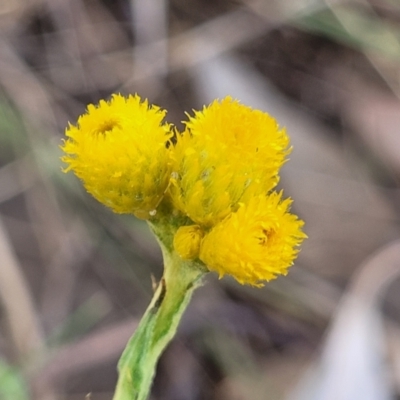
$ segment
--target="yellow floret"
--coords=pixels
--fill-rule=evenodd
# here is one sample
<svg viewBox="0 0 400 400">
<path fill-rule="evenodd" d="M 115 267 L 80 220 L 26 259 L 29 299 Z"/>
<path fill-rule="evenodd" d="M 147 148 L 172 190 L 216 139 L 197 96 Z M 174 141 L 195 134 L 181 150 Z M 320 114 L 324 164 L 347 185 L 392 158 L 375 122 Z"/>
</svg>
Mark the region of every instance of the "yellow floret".
<svg viewBox="0 0 400 400">
<path fill-rule="evenodd" d="M 289 139 L 284 129 L 280 129 L 275 119 L 266 113 L 243 105 L 229 97 L 220 101 L 216 101 L 190 118 L 182 135 L 177 134 L 177 141 L 173 153 L 173 177 L 170 192 L 174 205 L 198 224 L 210 227 L 237 209 L 239 202 L 245 202 L 253 196 L 262 193 L 266 193 L 277 185 L 278 173 L 288 154 Z"/>
<path fill-rule="evenodd" d="M 232 275 L 238 282 L 255 286 L 263 286 L 262 282 L 271 280 L 280 275 L 285 275 L 292 264 L 298 253 L 298 247 L 306 236 L 301 229 L 304 223 L 293 214 L 289 213 L 291 199 L 281 200 L 281 193 L 274 192 L 268 196 L 262 195 L 254 197 L 246 204 L 241 204 L 238 210 L 230 215 L 224 220 L 215 226 L 204 238 L 201 245 L 199 258 L 206 264 L 211 271 L 216 271 L 221 277 L 226 274 Z"/>
<path fill-rule="evenodd" d="M 204 234 L 200 227 L 197 225 L 192 225 L 188 226 L 181 226 L 177 231 L 174 237 L 173 243 L 175 251 L 179 254 L 182 259 L 189 260 L 194 259 L 198 257 L 200 248 L 200 244 Z"/>
<path fill-rule="evenodd" d="M 97 106 L 89 105 L 86 113 L 79 118 L 76 126 L 70 125 L 66 131 L 67 140 L 63 144 L 62 148 L 66 155 L 61 159 L 69 165 L 64 172 L 72 170 L 83 182 L 86 189 L 99 201 L 118 213 L 132 213 L 140 218 L 147 219 L 151 216 L 164 195 L 168 186 L 171 171 L 170 152 L 166 145 L 171 136 L 169 126 L 163 122 L 166 112 L 155 106 L 149 106 L 146 100 L 142 102 L 138 95 L 125 97 L 116 93 L 109 101 L 101 101 Z"/>
</svg>

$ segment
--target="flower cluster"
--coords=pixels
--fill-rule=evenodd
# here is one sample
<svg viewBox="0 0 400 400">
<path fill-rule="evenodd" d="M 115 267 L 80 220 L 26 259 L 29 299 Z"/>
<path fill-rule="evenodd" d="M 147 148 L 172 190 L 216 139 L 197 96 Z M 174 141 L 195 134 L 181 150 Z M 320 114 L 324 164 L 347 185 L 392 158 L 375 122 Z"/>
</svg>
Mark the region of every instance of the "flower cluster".
<svg viewBox="0 0 400 400">
<path fill-rule="evenodd" d="M 138 96 L 114 95 L 109 102 L 101 101 L 97 107 L 90 104 L 86 114 L 80 117 L 76 126 L 70 125 L 66 131 L 67 138 L 62 147 L 66 155 L 62 158 L 68 165 L 65 171 L 73 170 L 96 199 L 119 213 L 129 213 L 156 223 L 159 204 L 164 203 L 171 205 L 163 208 L 170 210 L 169 223 L 175 227 L 173 246 L 182 259 L 199 260 L 221 276 L 231 274 L 238 282 L 258 286 L 286 272 L 296 257 L 299 245 L 306 236 L 302 231 L 303 222 L 289 212 L 291 199 L 282 200 L 282 194 L 274 191 L 279 179 L 279 171 L 290 151 L 288 135 L 269 114 L 252 109 L 229 97 L 216 101 L 188 118 L 183 132 L 175 132 L 174 140 L 172 125 L 163 122 L 166 112 L 141 100 Z"/>
</svg>

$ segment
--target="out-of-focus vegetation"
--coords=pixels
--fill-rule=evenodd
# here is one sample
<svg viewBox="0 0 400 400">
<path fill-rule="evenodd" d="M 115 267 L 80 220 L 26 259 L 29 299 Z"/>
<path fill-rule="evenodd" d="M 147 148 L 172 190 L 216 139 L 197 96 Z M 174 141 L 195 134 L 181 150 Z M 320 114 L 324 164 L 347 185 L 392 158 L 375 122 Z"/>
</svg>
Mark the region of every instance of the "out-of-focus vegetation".
<svg viewBox="0 0 400 400">
<path fill-rule="evenodd" d="M 364 399 L 383 400 L 400 397 L 400 299 L 397 278 L 400 262 L 399 244 L 385 245 L 398 239 L 400 223 L 400 98 L 400 4 L 394 0 L 304 1 L 108 0 L 9 0 L 0 5 L 0 399 L 83 399 L 90 393 L 93 400 L 111 399 L 116 379 L 116 362 L 152 295 L 152 278 L 159 279 L 162 273 L 161 255 L 145 224 L 130 216 L 115 215 L 91 198 L 72 174 L 63 174 L 59 147 L 67 122 L 74 123 L 87 106 L 115 93 L 136 93 L 169 110 L 169 120 L 179 125 L 187 109 L 198 109 L 216 97 L 229 94 L 273 114 L 288 130 L 293 146 L 291 160 L 281 172 L 286 194 L 294 199 L 294 210 L 306 223 L 307 239 L 298 261 L 287 277 L 278 279 L 261 290 L 241 286 L 228 279 L 219 280 L 211 273 L 206 285 L 197 292 L 177 335 L 160 362 L 151 398 L 167 400 L 280 399 Z"/>
</svg>

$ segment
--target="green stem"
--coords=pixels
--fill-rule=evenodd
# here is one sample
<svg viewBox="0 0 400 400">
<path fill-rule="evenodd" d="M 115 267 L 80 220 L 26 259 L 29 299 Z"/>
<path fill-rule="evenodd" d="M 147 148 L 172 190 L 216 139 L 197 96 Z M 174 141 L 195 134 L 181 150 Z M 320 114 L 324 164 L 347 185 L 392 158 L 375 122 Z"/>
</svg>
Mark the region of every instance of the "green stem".
<svg viewBox="0 0 400 400">
<path fill-rule="evenodd" d="M 175 335 L 180 320 L 186 308 L 195 289 L 201 285 L 201 281 L 205 271 L 194 262 L 182 260 L 176 253 L 170 252 L 163 247 L 165 269 L 164 275 L 157 288 L 152 300 L 141 321 L 136 331 L 129 341 L 122 355 L 118 365 L 119 377 L 113 400 L 143 400 L 147 399 L 153 379 L 158 359 L 167 345 Z"/>
</svg>

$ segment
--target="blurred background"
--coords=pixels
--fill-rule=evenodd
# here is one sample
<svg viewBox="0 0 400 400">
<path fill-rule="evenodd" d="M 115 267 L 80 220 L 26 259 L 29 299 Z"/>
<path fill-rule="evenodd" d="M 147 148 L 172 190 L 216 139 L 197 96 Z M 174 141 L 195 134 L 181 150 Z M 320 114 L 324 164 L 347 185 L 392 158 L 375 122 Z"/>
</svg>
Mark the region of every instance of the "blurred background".
<svg viewBox="0 0 400 400">
<path fill-rule="evenodd" d="M 283 168 L 280 186 L 294 200 L 293 211 L 306 221 L 307 240 L 291 273 L 259 289 L 241 286 L 228 277 L 221 280 L 211 273 L 205 286 L 197 291 L 175 338 L 161 359 L 151 395 L 152 400 L 379 400 L 400 399 L 400 190 L 400 3 L 396 0 L 169 0 L 0 0 L 0 398 L 6 400 L 111 400 L 117 377 L 116 366 L 120 354 L 152 297 L 151 276 L 159 280 L 163 271 L 160 252 L 146 225 L 132 216 L 115 215 L 88 195 L 73 174 L 62 174 L 59 146 L 68 122 L 74 123 L 88 105 L 116 93 L 135 93 L 168 110 L 168 120 L 180 126 L 185 114 L 227 94 L 275 116 L 287 129 L 294 147 L 289 161 Z"/>
</svg>

